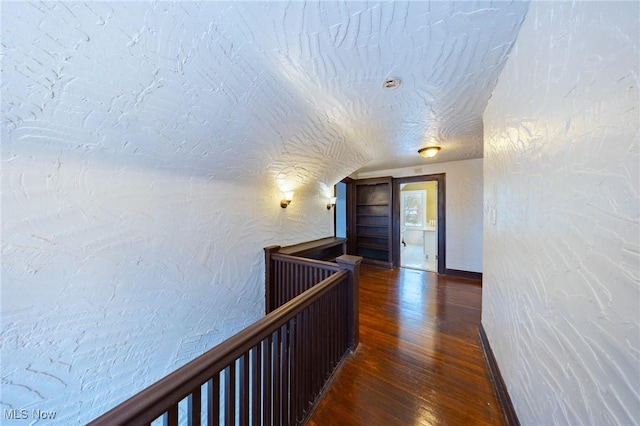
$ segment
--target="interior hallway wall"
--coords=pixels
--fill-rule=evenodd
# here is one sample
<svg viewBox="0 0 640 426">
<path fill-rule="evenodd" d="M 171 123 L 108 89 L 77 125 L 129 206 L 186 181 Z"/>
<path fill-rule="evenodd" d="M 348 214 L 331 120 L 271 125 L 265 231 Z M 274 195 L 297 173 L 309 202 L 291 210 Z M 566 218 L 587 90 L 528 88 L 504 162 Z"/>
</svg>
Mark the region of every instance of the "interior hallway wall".
<svg viewBox="0 0 640 426">
<path fill-rule="evenodd" d="M 56 411 L 56 425 L 84 424 L 264 315 L 264 245 L 284 245 L 333 235 L 333 211 L 326 210 L 328 191 L 337 178 L 352 171 L 355 162 L 346 143 L 329 151 L 348 165 L 319 156 L 309 162 L 308 140 L 323 147 L 323 125 L 299 138 L 299 129 L 315 118 L 309 110 L 297 115 L 296 100 L 277 103 L 270 90 L 296 97 L 268 72 L 253 48 L 243 49 L 247 37 L 241 9 L 217 2 L 2 2 L 2 52 L 1 217 L 1 368 L 0 416 L 10 409 Z M 279 204 L 285 184 L 297 191 L 291 205 L 283 210 Z M 291 117 L 285 137 L 274 122 Z"/>
<path fill-rule="evenodd" d="M 484 272 L 482 321 L 522 425 L 559 424 L 631 425 L 640 423 L 640 276 L 639 71 L 640 6 L 638 2 L 533 2 L 485 114 L 484 193 Z"/>
<path fill-rule="evenodd" d="M 54 156 L 45 155 L 35 143 L 24 149 L 3 142 L 2 207 L 2 408 L 55 410 L 61 424 L 85 423 L 264 315 L 264 245 L 293 243 L 333 235 L 333 212 L 327 210 L 325 197 L 299 195 L 286 210 L 279 206 L 280 193 L 274 188 L 200 179 L 172 171 L 144 170 L 110 166 L 97 159 L 74 158 L 64 152 Z"/>
<path fill-rule="evenodd" d="M 420 166 L 370 172 L 363 172 L 356 175 L 358 179 L 374 177 L 391 176 L 395 178 L 445 173 L 446 179 L 446 268 L 474 272 L 482 272 L 482 229 L 483 225 L 482 200 L 483 179 L 482 172 L 482 159 L 469 160 L 431 164 L 427 164 Z"/>
</svg>

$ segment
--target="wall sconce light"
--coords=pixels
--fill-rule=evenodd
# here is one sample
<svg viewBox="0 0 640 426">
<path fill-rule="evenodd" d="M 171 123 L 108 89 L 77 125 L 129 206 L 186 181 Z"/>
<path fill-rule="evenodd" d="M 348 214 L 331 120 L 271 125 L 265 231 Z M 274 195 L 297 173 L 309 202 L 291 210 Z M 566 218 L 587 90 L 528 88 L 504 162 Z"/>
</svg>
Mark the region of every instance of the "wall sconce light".
<svg viewBox="0 0 640 426">
<path fill-rule="evenodd" d="M 283 208 L 285 208 L 291 203 L 294 193 L 293 191 L 287 191 L 289 192 L 285 192 L 284 195 L 285 198 L 281 200 L 280 205 Z"/>
<path fill-rule="evenodd" d="M 336 197 L 330 197 L 330 200 L 328 204 L 327 205 L 327 210 L 329 210 L 333 207 L 335 207 L 336 203 Z"/>
<path fill-rule="evenodd" d="M 418 150 L 418 152 L 422 157 L 427 158 L 431 158 L 437 155 L 439 151 L 441 148 L 438 146 L 428 146 L 430 147 L 425 147 Z"/>
</svg>

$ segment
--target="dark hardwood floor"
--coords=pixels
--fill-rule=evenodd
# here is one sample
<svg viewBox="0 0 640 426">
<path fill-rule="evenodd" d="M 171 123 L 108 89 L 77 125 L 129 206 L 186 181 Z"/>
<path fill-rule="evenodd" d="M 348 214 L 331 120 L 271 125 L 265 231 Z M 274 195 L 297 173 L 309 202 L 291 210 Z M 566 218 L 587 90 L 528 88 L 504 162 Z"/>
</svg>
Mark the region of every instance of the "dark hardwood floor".
<svg viewBox="0 0 640 426">
<path fill-rule="evenodd" d="M 363 266 L 361 270 L 360 295 L 360 346 L 339 371 L 307 424 L 320 426 L 333 425 L 504 425 L 504 420 L 494 393 L 478 338 L 481 303 L 481 287 L 478 281 L 439 276 L 433 273 L 407 269 L 386 270 Z"/>
</svg>

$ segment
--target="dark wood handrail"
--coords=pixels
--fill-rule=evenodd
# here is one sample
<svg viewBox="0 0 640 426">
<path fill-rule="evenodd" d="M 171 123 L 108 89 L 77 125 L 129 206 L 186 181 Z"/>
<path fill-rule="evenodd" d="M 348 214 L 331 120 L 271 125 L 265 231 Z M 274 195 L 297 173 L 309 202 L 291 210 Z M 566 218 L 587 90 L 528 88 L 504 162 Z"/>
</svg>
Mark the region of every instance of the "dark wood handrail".
<svg viewBox="0 0 640 426">
<path fill-rule="evenodd" d="M 280 253 L 275 253 L 271 254 L 271 260 L 285 260 L 289 263 L 293 264 L 306 265 L 312 265 L 320 267 L 327 270 L 334 271 L 338 271 L 342 269 L 337 263 L 325 261 L 299 257 Z"/>
<path fill-rule="evenodd" d="M 346 239 L 337 237 L 326 237 L 316 240 L 308 241 L 292 245 L 278 248 L 278 252 L 304 258 L 331 261 L 337 257 L 346 253 Z"/>
<path fill-rule="evenodd" d="M 91 426 L 138 425 L 149 424 L 184 399 L 194 391 L 194 387 L 200 386 L 208 381 L 216 374 L 229 366 L 266 338 L 331 290 L 348 279 L 350 273 L 345 269 L 337 271 L 327 279 L 296 297 L 246 328 L 137 394 L 91 422 Z M 353 339 L 349 337 L 349 346 L 352 351 Z"/>
</svg>

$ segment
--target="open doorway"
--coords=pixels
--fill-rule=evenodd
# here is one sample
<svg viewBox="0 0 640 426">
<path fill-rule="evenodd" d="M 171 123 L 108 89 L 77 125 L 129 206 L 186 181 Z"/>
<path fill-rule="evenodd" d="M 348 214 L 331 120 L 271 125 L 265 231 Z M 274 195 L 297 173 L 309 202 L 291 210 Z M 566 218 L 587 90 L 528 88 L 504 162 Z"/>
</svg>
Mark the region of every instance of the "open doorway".
<svg viewBox="0 0 640 426">
<path fill-rule="evenodd" d="M 396 266 L 435 272 L 445 273 L 445 175 L 439 174 L 394 179 L 394 232 L 395 236 L 394 247 L 394 265 Z"/>
<path fill-rule="evenodd" d="M 437 181 L 421 181 L 423 182 L 406 183 L 400 184 L 400 229 L 401 233 L 400 262 L 401 267 L 437 272 L 437 260 L 438 256 L 437 243 Z"/>
</svg>

